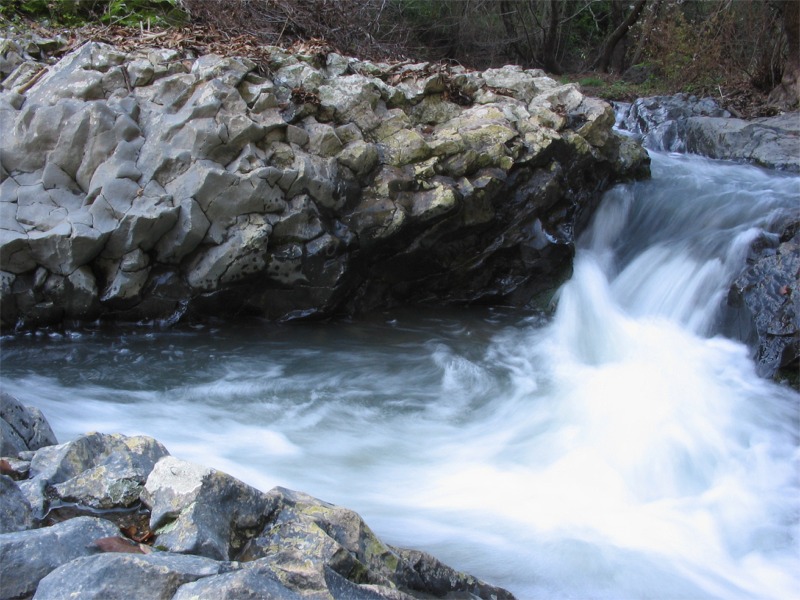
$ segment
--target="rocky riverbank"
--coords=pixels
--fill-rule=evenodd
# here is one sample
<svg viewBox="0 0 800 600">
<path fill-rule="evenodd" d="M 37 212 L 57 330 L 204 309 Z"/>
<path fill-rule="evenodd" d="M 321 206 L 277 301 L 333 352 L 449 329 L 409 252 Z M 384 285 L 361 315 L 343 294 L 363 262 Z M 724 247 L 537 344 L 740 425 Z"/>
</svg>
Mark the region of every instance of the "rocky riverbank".
<svg viewBox="0 0 800 600">
<path fill-rule="evenodd" d="M 679 94 L 672 96 L 641 98 L 629 105 L 619 106 L 618 123 L 621 128 L 630 132 L 649 149 L 692 153 L 712 158 L 744 162 L 789 173 L 800 173 L 800 113 L 787 113 L 775 116 L 745 120 L 734 118 L 711 99 Z M 788 381 L 797 389 L 800 369 L 800 205 L 793 213 L 774 215 L 774 229 L 758 237 L 752 245 L 747 266 L 731 285 L 727 303 L 727 333 L 754 346 L 758 371 L 763 376 Z M 800 179 L 797 192 L 800 198 Z"/>
<path fill-rule="evenodd" d="M 355 512 L 280 487 L 263 493 L 217 470 L 185 462 L 171 455 L 163 445 L 152 438 L 90 433 L 59 446 L 43 414 L 0 392 L 0 574 L 2 599 L 111 598 L 302 598 L 359 600 L 433 598 L 513 599 L 513 594 L 450 568 L 424 552 L 393 547 L 382 542 Z"/>
<path fill-rule="evenodd" d="M 432 64 L 374 64 L 332 53 L 292 54 L 278 48 L 269 49 L 268 72 L 258 73 L 252 60 L 209 55 L 196 58 L 156 48 L 125 52 L 91 41 L 55 61 L 47 61 L 50 41 L 5 41 L 0 52 L 0 157 L 0 284 L 3 328 L 102 318 L 131 321 L 176 320 L 193 316 L 259 315 L 273 320 L 348 314 L 400 304 L 499 302 L 514 305 L 544 304 L 570 272 L 575 233 L 594 209 L 603 190 L 617 180 L 648 175 L 648 158 L 639 145 L 613 133 L 614 114 L 608 103 L 583 96 L 575 84 L 559 84 L 540 71 L 509 67 L 478 72 Z"/>
<path fill-rule="evenodd" d="M 660 96 L 640 98 L 622 110 L 619 116 L 619 126 L 637 136 L 647 148 L 672 152 L 685 152 L 718 159 L 746 162 L 767 168 L 800 174 L 800 113 L 793 112 L 747 120 L 734 117 L 710 98 L 698 98 L 684 93 L 671 96 Z"/>
</svg>

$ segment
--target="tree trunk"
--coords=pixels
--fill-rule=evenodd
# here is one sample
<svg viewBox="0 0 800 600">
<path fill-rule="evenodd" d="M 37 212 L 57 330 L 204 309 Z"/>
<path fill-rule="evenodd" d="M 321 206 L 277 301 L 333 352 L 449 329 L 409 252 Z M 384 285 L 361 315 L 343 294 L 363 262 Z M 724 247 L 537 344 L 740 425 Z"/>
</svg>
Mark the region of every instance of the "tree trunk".
<svg viewBox="0 0 800 600">
<path fill-rule="evenodd" d="M 643 10 L 647 0 L 637 0 L 627 17 L 609 36 L 604 44 L 597 62 L 597 68 L 603 72 L 607 72 L 616 46 L 622 40 L 629 30 L 636 22 Z"/>
<path fill-rule="evenodd" d="M 506 33 L 509 38 L 509 44 L 512 50 L 519 60 L 523 63 L 527 58 L 519 45 L 519 40 L 513 17 L 515 13 L 519 19 L 519 14 L 516 8 L 512 8 L 511 3 L 507 0 L 502 0 L 499 5 L 501 17 Z"/>
<path fill-rule="evenodd" d="M 542 63 L 546 71 L 558 75 L 563 74 L 563 70 L 557 58 L 559 19 L 560 0 L 550 0 L 549 10 L 550 10 L 548 27 L 544 39 L 542 53 Z"/>
<path fill-rule="evenodd" d="M 800 3 L 790 1 L 782 4 L 783 20 L 783 26 L 788 44 L 788 51 L 784 65 L 781 83 L 770 93 L 768 101 L 779 108 L 787 110 L 797 107 L 800 102 Z"/>
<path fill-rule="evenodd" d="M 649 39 L 655 26 L 662 0 L 654 0 L 654 2 L 650 5 L 648 15 L 643 26 L 637 45 L 628 67 L 638 65 L 640 61 Z"/>
</svg>

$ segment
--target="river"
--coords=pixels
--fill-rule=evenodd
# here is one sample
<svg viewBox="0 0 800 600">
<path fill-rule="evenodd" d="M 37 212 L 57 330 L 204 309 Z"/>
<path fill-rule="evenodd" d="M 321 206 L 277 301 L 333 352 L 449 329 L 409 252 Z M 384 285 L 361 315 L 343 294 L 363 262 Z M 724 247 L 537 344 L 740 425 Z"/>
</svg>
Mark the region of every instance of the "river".
<svg viewBox="0 0 800 600">
<path fill-rule="evenodd" d="M 91 430 L 152 435 L 178 457 L 216 467 L 264 490 L 280 484 L 356 510 L 385 542 L 429 551 L 445 562 L 512 591 L 521 599 L 788 599 L 800 597 L 800 394 L 757 377 L 748 347 L 724 336 L 722 307 L 731 279 L 743 266 L 751 241 L 797 210 L 800 179 L 752 167 L 692 157 L 653 153 L 653 179 L 614 187 L 580 240 L 573 278 L 560 290 L 556 313 L 549 318 L 505 309 L 405 310 L 340 323 L 271 325 L 264 323 L 163 328 L 89 326 L 76 330 L 8 336 L 2 340 L 2 388 L 45 412 L 61 442 Z"/>
</svg>

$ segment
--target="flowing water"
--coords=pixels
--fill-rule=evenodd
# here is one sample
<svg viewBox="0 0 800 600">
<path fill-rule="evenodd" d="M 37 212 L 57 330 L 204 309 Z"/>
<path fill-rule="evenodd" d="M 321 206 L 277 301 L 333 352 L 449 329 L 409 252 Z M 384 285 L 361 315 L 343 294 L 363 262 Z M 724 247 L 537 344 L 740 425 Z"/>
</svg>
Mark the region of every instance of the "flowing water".
<svg viewBox="0 0 800 600">
<path fill-rule="evenodd" d="M 281 484 L 354 509 L 389 543 L 428 550 L 445 562 L 515 592 L 519 598 L 702 599 L 800 598 L 799 394 L 757 377 L 747 346 L 721 336 L 722 307 L 731 279 L 743 266 L 750 243 L 797 209 L 800 178 L 694 157 L 653 154 L 653 179 L 612 189 L 581 241 L 573 278 L 563 287 L 552 319 L 501 310 L 398 311 L 344 323 L 275 326 L 259 324 L 160 329 L 102 327 L 5 337 L 2 350 L 2 387 L 25 402 L 42 408 L 62 441 L 89 430 L 151 435 L 162 441 L 174 455 L 222 469 L 264 490 Z"/>
</svg>

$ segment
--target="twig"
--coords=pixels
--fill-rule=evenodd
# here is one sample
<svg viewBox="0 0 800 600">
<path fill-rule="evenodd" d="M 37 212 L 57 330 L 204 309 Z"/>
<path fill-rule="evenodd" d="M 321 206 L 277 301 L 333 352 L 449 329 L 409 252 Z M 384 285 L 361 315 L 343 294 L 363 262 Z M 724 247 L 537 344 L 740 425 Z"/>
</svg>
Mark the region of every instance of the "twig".
<svg viewBox="0 0 800 600">
<path fill-rule="evenodd" d="M 24 94 L 26 92 L 38 82 L 49 69 L 45 67 L 40 70 L 28 81 L 24 84 L 17 88 L 16 93 L 20 94 Z"/>
</svg>

